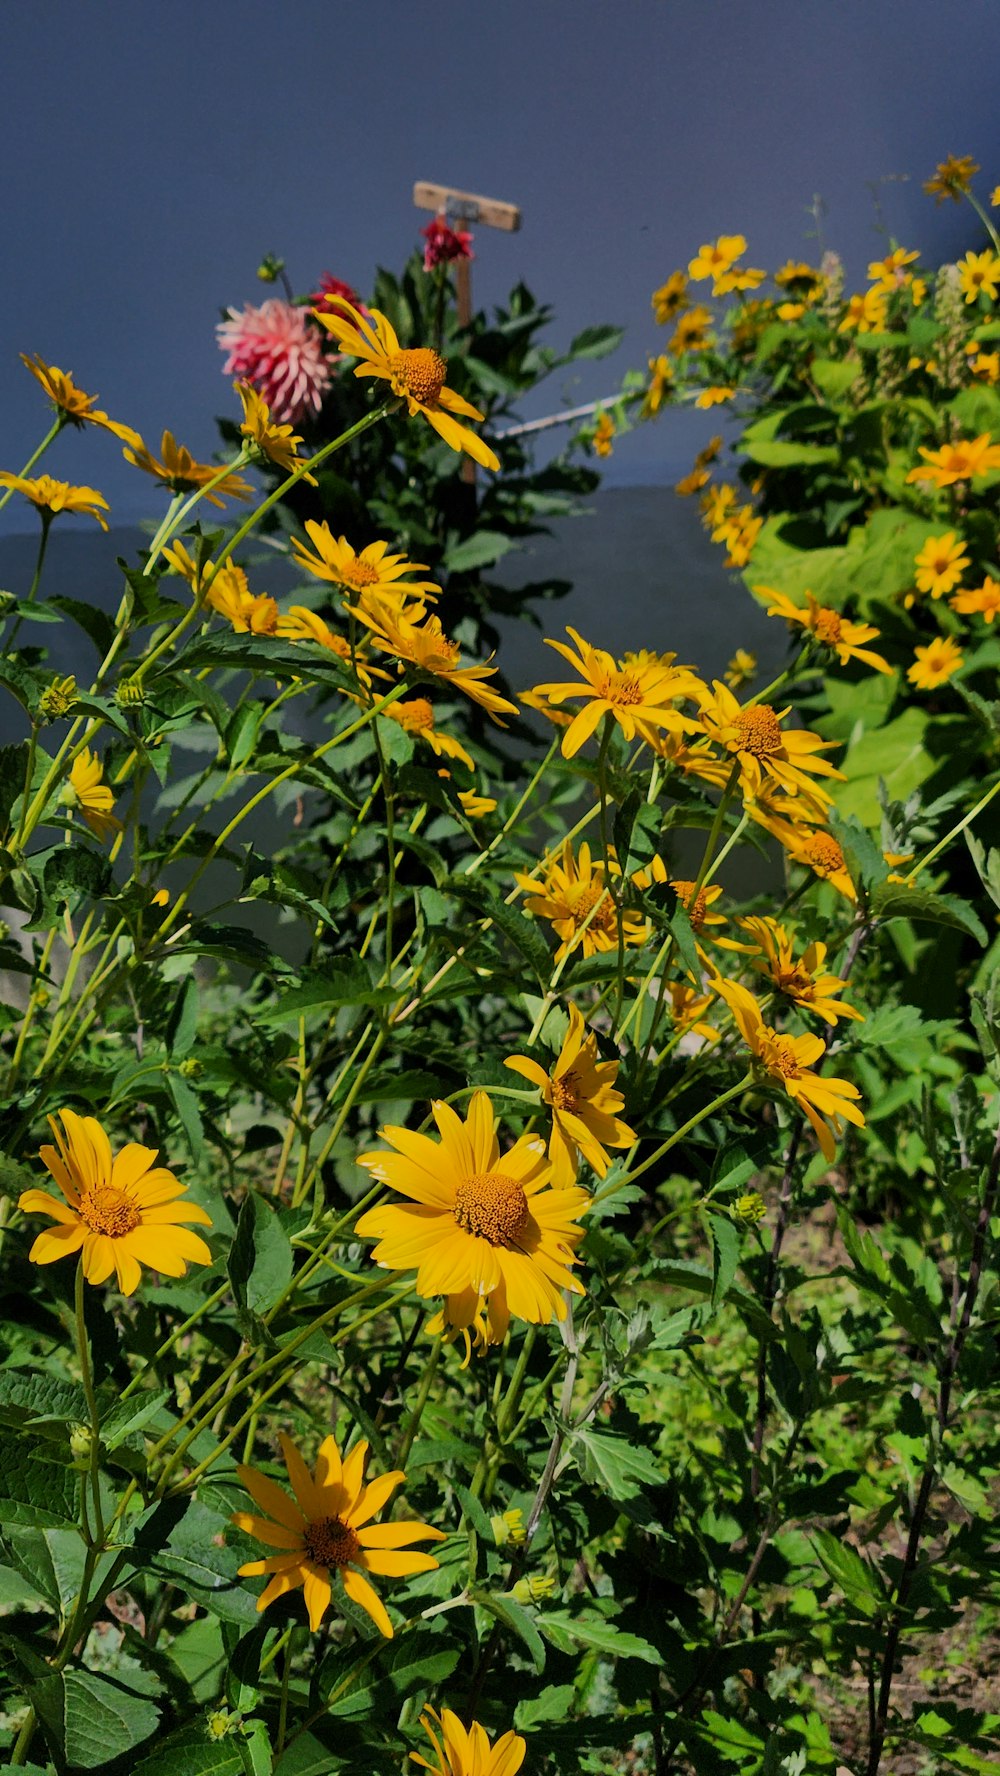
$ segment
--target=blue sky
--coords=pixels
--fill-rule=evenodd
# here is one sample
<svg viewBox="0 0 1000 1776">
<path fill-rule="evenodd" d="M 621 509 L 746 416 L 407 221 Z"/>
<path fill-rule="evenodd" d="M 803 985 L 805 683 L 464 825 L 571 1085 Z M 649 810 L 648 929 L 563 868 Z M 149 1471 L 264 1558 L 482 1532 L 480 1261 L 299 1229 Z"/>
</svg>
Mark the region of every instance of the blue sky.
<svg viewBox="0 0 1000 1776">
<path fill-rule="evenodd" d="M 426 177 L 520 204 L 525 221 L 518 235 L 479 231 L 473 284 L 477 301 L 499 300 L 519 277 L 556 308 L 555 345 L 592 322 L 616 321 L 628 329 L 621 353 L 540 395 L 524 416 L 607 394 L 658 345 L 649 292 L 718 232 L 745 232 L 754 265 L 817 253 L 808 206 L 822 196 L 826 242 L 842 252 L 854 282 L 890 234 L 940 260 L 974 240 L 972 213 L 926 199 L 920 185 L 947 152 L 975 156 L 984 193 L 1000 178 L 995 89 L 1000 56 L 1000 6 L 981 0 L 950 9 L 933 0 L 607 0 L 371 0 L 364 6 L 321 0 L 54 1 L 44 8 L 6 6 L 0 112 L 8 258 L 0 304 L 0 389 L 5 435 L 0 467 L 18 469 L 47 425 L 44 401 L 16 354 L 34 350 L 72 372 L 113 413 L 157 441 L 164 425 L 203 457 L 216 448 L 215 414 L 233 405 L 212 330 L 221 306 L 262 299 L 254 273 L 263 251 L 282 253 L 300 290 L 327 269 L 366 289 L 375 263 L 401 264 L 423 219 L 410 205 L 413 180 Z M 149 484 L 125 464 L 111 439 L 64 434 L 45 464 L 51 472 L 101 487 L 122 522 L 156 508 Z M 680 414 L 619 444 L 608 468 L 617 483 L 669 480 L 705 438 L 705 417 Z M 23 528 L 33 517 L 12 499 L 0 527 Z"/>
</svg>

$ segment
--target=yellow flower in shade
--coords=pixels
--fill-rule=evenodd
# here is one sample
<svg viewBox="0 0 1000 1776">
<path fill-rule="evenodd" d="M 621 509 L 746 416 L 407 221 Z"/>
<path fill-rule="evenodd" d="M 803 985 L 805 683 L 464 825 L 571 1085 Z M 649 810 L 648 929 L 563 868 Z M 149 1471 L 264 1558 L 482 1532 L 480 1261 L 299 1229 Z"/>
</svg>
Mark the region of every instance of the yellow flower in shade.
<svg viewBox="0 0 1000 1776">
<path fill-rule="evenodd" d="M 674 487 L 675 493 L 683 497 L 689 496 L 699 491 L 706 486 L 710 478 L 708 470 L 702 467 L 695 467 L 689 474 L 683 477 Z"/>
<path fill-rule="evenodd" d="M 223 568 L 213 573 L 206 594 L 206 602 L 229 621 L 236 632 L 275 636 L 278 631 L 279 612 L 276 601 L 268 595 L 255 595 L 250 592 L 244 571 L 228 562 Z"/>
<path fill-rule="evenodd" d="M 952 637 L 937 637 L 925 646 L 918 646 L 915 650 L 914 664 L 907 670 L 907 677 L 918 689 L 931 690 L 949 681 L 964 663 L 964 658 L 958 645 Z"/>
<path fill-rule="evenodd" d="M 107 500 L 95 489 L 88 486 L 78 486 L 54 479 L 47 475 L 31 478 L 0 471 L 0 487 L 7 487 L 21 493 L 40 511 L 45 524 L 62 512 L 79 513 L 94 517 L 105 532 L 109 529 L 102 512 L 110 510 Z"/>
<path fill-rule="evenodd" d="M 971 359 L 969 367 L 973 375 L 991 387 L 1000 382 L 1000 352 L 983 352 L 974 346 L 975 354 Z"/>
<path fill-rule="evenodd" d="M 618 948 L 619 925 L 616 907 L 603 860 L 591 859 L 590 846 L 584 842 L 575 856 L 570 841 L 565 840 L 558 857 L 545 864 L 542 876 L 517 873 L 516 882 L 530 895 L 524 905 L 530 914 L 548 919 L 561 943 L 556 952 L 556 961 L 579 947 L 583 958 Z M 627 909 L 621 913 L 621 936 L 625 946 L 641 945 L 648 937 L 648 924 L 635 910 Z M 609 874 L 617 879 L 620 871 L 614 858 Z"/>
<path fill-rule="evenodd" d="M 991 207 L 1000 207 L 1000 184 L 991 191 L 990 200 Z"/>
<path fill-rule="evenodd" d="M 753 679 L 758 669 L 757 656 L 752 652 L 738 647 L 726 668 L 724 678 L 729 687 L 734 690 Z"/>
<path fill-rule="evenodd" d="M 736 951 L 748 951 L 749 947 L 734 940 L 720 936 L 717 929 L 727 924 L 726 916 L 713 910 L 725 891 L 720 884 L 704 883 L 695 893 L 695 882 L 690 879 L 673 879 L 663 858 L 656 854 L 650 863 L 632 874 L 631 881 L 640 891 L 645 892 L 655 884 L 668 884 L 673 890 L 681 906 L 686 913 L 696 940 L 707 934 L 720 948 Z M 710 966 L 714 966 L 699 941 L 696 946 L 699 955 Z"/>
<path fill-rule="evenodd" d="M 474 1720 L 466 1730 L 456 1714 L 446 1708 L 439 1712 L 429 1708 L 420 1716 L 420 1724 L 433 1746 L 433 1761 L 416 1753 L 409 1753 L 411 1760 L 432 1772 L 432 1776 L 515 1776 L 523 1763 L 527 1741 L 512 1731 L 506 1732 L 492 1744 L 484 1728 Z"/>
<path fill-rule="evenodd" d="M 460 645 L 444 635 L 439 618 L 432 614 L 419 621 L 391 609 L 381 597 L 349 607 L 351 614 L 370 629 L 376 646 L 395 657 L 398 661 L 441 680 L 459 690 L 481 705 L 500 726 L 500 712 L 518 714 L 517 707 L 483 682 L 498 671 L 488 661 L 483 665 L 462 666 Z"/>
<path fill-rule="evenodd" d="M 991 444 L 990 433 L 986 432 L 973 439 L 960 440 L 953 444 L 946 444 L 936 451 L 920 446 L 919 454 L 925 458 L 925 463 L 909 471 L 906 477 L 907 482 L 929 481 L 941 488 L 988 473 L 1000 466 L 1000 448 Z"/>
<path fill-rule="evenodd" d="M 919 252 L 896 248 L 881 260 L 868 263 L 868 277 L 880 288 L 888 292 L 898 289 L 908 281 L 911 274 L 906 273 L 905 267 L 919 259 Z"/>
<path fill-rule="evenodd" d="M 704 389 L 696 398 L 694 404 L 696 408 L 707 409 L 726 402 L 732 399 L 736 392 L 735 387 L 728 385 L 713 385 Z"/>
<path fill-rule="evenodd" d="M 667 351 L 676 357 L 687 351 L 698 351 L 707 349 L 713 317 L 710 310 L 701 305 L 696 305 L 687 312 L 680 314 L 674 334 L 667 344 Z"/>
<path fill-rule="evenodd" d="M 710 438 L 707 444 L 696 454 L 694 467 L 698 468 L 710 466 L 717 458 L 723 446 L 723 438 L 721 434 L 717 434 Z"/>
<path fill-rule="evenodd" d="M 291 424 L 279 425 L 272 421 L 268 404 L 250 383 L 238 381 L 233 385 L 241 400 L 244 411 L 244 418 L 239 431 L 254 444 L 260 452 L 289 474 L 301 466 L 302 461 L 296 449 L 303 439 L 294 433 Z M 307 474 L 301 478 L 313 486 L 318 485 L 315 476 Z"/>
<path fill-rule="evenodd" d="M 542 715 L 556 727 L 568 727 L 574 718 L 574 713 L 551 705 L 546 699 L 533 690 L 517 692 L 519 702 L 524 706 Z"/>
<path fill-rule="evenodd" d="M 793 830 L 778 834 L 792 861 L 809 869 L 822 880 L 828 882 L 847 899 L 856 901 L 856 889 L 847 868 L 841 846 L 828 831 L 819 829 L 812 831 Z"/>
<path fill-rule="evenodd" d="M 862 1014 L 837 997 L 848 984 L 845 980 L 824 971 L 827 946 L 819 942 L 810 943 L 799 957 L 795 957 L 793 942 L 785 927 L 776 919 L 765 917 L 740 918 L 739 924 L 756 943 L 762 953 L 759 957 L 751 959 L 751 966 L 766 977 L 772 986 L 803 1009 L 814 1013 L 831 1026 L 835 1026 L 838 1018 L 862 1021 Z"/>
<path fill-rule="evenodd" d="M 972 178 L 980 170 L 980 166 L 969 156 L 949 156 L 943 162 L 939 163 L 932 178 L 924 183 L 923 189 L 939 203 L 947 199 L 957 201 L 968 192 Z"/>
<path fill-rule="evenodd" d="M 809 773 L 843 779 L 843 774 L 817 754 L 833 745 L 807 730 L 782 729 L 781 723 L 790 711 L 776 711 L 769 705 L 761 703 L 742 707 L 723 681 L 715 680 L 712 695 L 705 695 L 700 711 L 706 735 L 728 751 L 738 762 L 745 795 L 755 797 L 764 778 L 770 778 L 790 796 L 802 791 L 827 803 L 832 798 L 809 778 Z"/>
<path fill-rule="evenodd" d="M 581 1154 L 599 1178 L 605 1177 L 611 1163 L 606 1149 L 630 1147 L 637 1137 L 616 1113 L 624 1107 L 624 1097 L 613 1087 L 620 1065 L 619 1061 L 599 1061 L 596 1037 L 587 1034 L 583 1017 L 576 1006 L 569 1006 L 569 1026 L 559 1054 L 549 1074 L 528 1056 L 507 1056 L 504 1065 L 540 1089 L 543 1101 L 553 1113 L 548 1149 L 554 1188 L 565 1188 L 575 1183 Z"/>
<path fill-rule="evenodd" d="M 655 321 L 664 326 L 678 314 L 690 306 L 690 299 L 687 294 L 688 281 L 684 273 L 679 270 L 671 274 L 664 284 L 653 293 L 651 300 Z"/>
<path fill-rule="evenodd" d="M 573 757 L 598 727 L 604 715 L 611 714 L 629 742 L 638 734 L 646 740 L 652 731 L 667 729 L 680 733 L 699 731 L 699 723 L 681 714 L 674 705 L 678 699 L 697 699 L 704 687 L 691 668 L 675 666 L 675 654 L 629 656 L 617 661 L 604 650 L 592 647 L 569 624 L 566 629 L 576 647 L 576 653 L 565 643 L 547 639 L 545 644 L 559 652 L 580 677 L 575 681 L 554 681 L 535 686 L 534 693 L 558 705 L 570 697 L 587 699 L 563 735 L 561 749 L 564 757 Z"/>
<path fill-rule="evenodd" d="M 616 434 L 616 428 L 613 419 L 605 411 L 598 415 L 596 426 L 592 440 L 592 448 L 595 454 L 603 458 L 608 457 L 612 454 L 613 446 L 613 440 Z"/>
<path fill-rule="evenodd" d="M 883 289 L 877 286 L 861 294 L 852 295 L 848 300 L 846 309 L 837 329 L 841 333 L 854 330 L 863 333 L 884 331 L 887 319 L 887 298 Z"/>
<path fill-rule="evenodd" d="M 469 819 L 481 818 L 496 811 L 497 805 L 497 799 L 479 794 L 473 790 L 458 791 L 458 798 L 464 812 Z"/>
<path fill-rule="evenodd" d="M 727 549 L 726 566 L 743 567 L 747 565 L 764 520 L 755 514 L 750 504 L 745 504 L 735 510 L 728 519 L 724 519 L 712 532 L 712 540 L 726 544 Z"/>
<path fill-rule="evenodd" d="M 163 482 L 173 493 L 203 490 L 220 472 L 219 465 L 199 463 L 184 446 L 178 445 L 169 430 L 164 430 L 161 442 L 161 458 L 156 458 L 142 440 L 123 451 L 125 459 L 144 472 Z M 252 492 L 251 485 L 235 471 L 226 475 L 204 496 L 211 505 L 222 507 L 226 498 L 248 499 Z"/>
<path fill-rule="evenodd" d="M 758 288 L 768 275 L 764 269 L 747 267 L 738 268 L 734 266 L 717 277 L 713 285 L 713 295 L 720 296 L 737 291 L 741 292 Z"/>
<path fill-rule="evenodd" d="M 713 533 L 713 540 L 721 540 L 714 533 L 730 518 L 737 502 L 738 492 L 736 487 L 728 483 L 724 483 L 709 490 L 703 497 L 700 503 L 703 515 L 703 522 L 706 529 Z"/>
<path fill-rule="evenodd" d="M 868 665 L 885 674 L 891 673 L 892 669 L 884 658 L 863 645 L 879 637 L 880 631 L 871 625 L 850 621 L 831 608 L 820 605 L 810 592 L 806 592 L 806 607 L 800 607 L 779 591 L 763 586 L 755 586 L 754 591 L 768 597 L 767 616 L 782 616 L 791 625 L 798 625 L 818 642 L 833 651 L 842 665 L 853 659 Z"/>
<path fill-rule="evenodd" d="M 374 377 L 388 381 L 393 394 L 405 400 L 410 418 L 419 412 L 454 451 L 467 453 L 486 468 L 499 470 L 498 457 L 471 428 L 460 424 L 455 415 L 482 421 L 484 414 L 447 386 L 447 364 L 436 351 L 426 347 L 403 349 L 387 317 L 375 308 L 364 317 L 341 297 L 327 297 L 327 307 L 313 314 L 318 323 L 334 336 L 343 352 L 361 359 L 354 372 L 357 377 Z"/>
<path fill-rule="evenodd" d="M 1000 611 L 1000 583 L 987 574 L 981 587 L 960 592 L 949 599 L 950 607 L 959 614 L 964 615 L 976 614 L 981 616 L 987 625 L 991 625 Z"/>
<path fill-rule="evenodd" d="M 724 787 L 729 775 L 729 762 L 718 754 L 708 741 L 702 739 L 690 744 L 681 736 L 671 732 L 664 732 L 653 737 L 653 748 L 669 768 L 679 771 L 685 775 L 697 778 L 719 788 Z"/>
<path fill-rule="evenodd" d="M 328 523 L 306 520 L 305 528 L 315 549 L 315 554 L 296 538 L 292 537 L 292 548 L 297 565 L 316 577 L 339 587 L 342 591 L 355 597 L 376 595 L 407 614 L 412 621 L 419 621 L 418 607 L 435 602 L 441 587 L 436 582 L 408 580 L 406 576 L 426 571 L 424 564 L 408 562 L 403 554 L 388 554 L 388 543 L 376 540 L 357 553 L 343 536 L 334 539 Z"/>
<path fill-rule="evenodd" d="M 370 1444 L 360 1440 L 342 1460 L 335 1437 L 327 1436 L 320 1445 L 315 1470 L 311 1473 L 292 1439 L 282 1433 L 280 1442 L 294 1498 L 260 1471 L 241 1465 L 236 1469 L 241 1482 L 265 1516 L 236 1512 L 230 1521 L 248 1535 L 282 1552 L 239 1567 L 240 1576 L 271 1575 L 257 1602 L 258 1613 L 292 1590 L 302 1587 L 311 1630 L 315 1633 L 332 1602 L 332 1580 L 339 1576 L 348 1597 L 368 1614 L 384 1638 L 393 1638 L 393 1627 L 382 1602 L 365 1574 L 397 1578 L 435 1569 L 439 1563 L 432 1555 L 412 1550 L 411 1543 L 446 1539 L 443 1532 L 415 1519 L 376 1524 L 371 1522 L 406 1478 L 404 1471 L 394 1470 L 366 1484 L 363 1477 Z"/>
<path fill-rule="evenodd" d="M 915 557 L 916 572 L 915 581 L 918 590 L 929 594 L 936 600 L 953 590 L 958 584 L 970 560 L 964 540 L 953 530 L 943 535 L 929 538 Z"/>
<path fill-rule="evenodd" d="M 730 1007 L 740 1032 L 760 1068 L 785 1090 L 813 1127 L 823 1154 L 831 1163 L 835 1155 L 835 1133 L 839 1135 L 841 1119 L 863 1127 L 866 1119 L 857 1106 L 858 1088 L 844 1080 L 820 1076 L 811 1069 L 825 1051 L 825 1042 L 816 1034 L 797 1036 L 783 1034 L 764 1023 L 759 1004 L 752 993 L 742 985 L 715 977 L 711 985 Z"/>
<path fill-rule="evenodd" d="M 958 262 L 959 284 L 967 304 L 973 304 L 980 296 L 984 296 L 991 302 L 995 301 L 1000 280 L 1000 258 L 989 249 L 979 253 L 969 252 Z"/>
<path fill-rule="evenodd" d="M 396 1126 L 380 1131 L 395 1152 L 377 1151 L 362 1155 L 358 1162 L 377 1180 L 411 1201 L 376 1206 L 357 1221 L 357 1235 L 379 1239 L 372 1256 L 377 1264 L 395 1271 L 416 1271 L 415 1292 L 424 1298 L 444 1295 L 449 1324 L 468 1327 L 490 1297 L 496 1329 L 510 1316 L 538 1325 L 566 1317 L 563 1291 L 585 1293 L 571 1269 L 583 1231 L 578 1223 L 590 1200 L 583 1189 L 549 1189 L 550 1167 L 538 1136 L 523 1135 L 501 1155 L 495 1116 L 486 1092 L 474 1092 L 465 1123 L 444 1101 L 431 1105 L 441 1140 Z"/>
<path fill-rule="evenodd" d="M 704 1041 L 714 1044 L 721 1040 L 714 1026 L 705 1021 L 704 1014 L 714 1004 L 713 995 L 701 993 L 687 981 L 671 982 L 668 987 L 671 1019 L 675 1030 L 686 1036 L 698 1036 Z"/>
<path fill-rule="evenodd" d="M 436 728 L 434 724 L 434 709 L 430 701 L 424 697 L 410 700 L 402 700 L 388 706 L 382 713 L 385 718 L 393 720 L 407 733 L 426 742 L 437 756 L 445 758 L 457 758 L 471 771 L 475 769 L 474 761 L 458 740 Z M 491 807 L 497 806 L 494 800 Z"/>
<path fill-rule="evenodd" d="M 789 261 L 774 274 L 774 281 L 778 287 L 812 301 L 823 287 L 826 280 L 820 271 L 803 262 Z"/>
<path fill-rule="evenodd" d="M 111 420 L 105 412 L 96 407 L 97 396 L 89 396 L 76 385 L 71 374 L 64 372 L 54 365 L 47 365 L 38 353 L 31 357 L 20 353 L 21 361 L 37 380 L 56 408 L 64 422 L 77 425 L 92 424 L 112 434 L 124 443 L 135 445 L 142 443 L 139 434 L 125 424 Z"/>
<path fill-rule="evenodd" d="M 714 242 L 702 245 L 697 255 L 689 262 L 688 275 L 692 281 L 700 281 L 711 278 L 716 279 L 729 270 L 733 263 L 746 251 L 747 241 L 743 235 L 723 235 Z"/>
<path fill-rule="evenodd" d="M 650 373 L 650 381 L 640 410 L 642 418 L 648 418 L 656 415 L 665 401 L 669 399 L 674 378 L 674 372 L 667 355 L 661 354 L 656 357 L 647 359 Z"/>
<path fill-rule="evenodd" d="M 787 302 L 778 303 L 775 311 L 779 320 L 790 322 L 800 319 L 806 311 L 804 302 Z"/>
<path fill-rule="evenodd" d="M 64 788 L 63 797 L 68 805 L 78 807 L 87 825 L 102 842 L 122 831 L 122 823 L 113 813 L 114 797 L 112 789 L 104 782 L 101 760 L 86 746 L 74 760 L 70 772 L 68 785 Z"/>
<path fill-rule="evenodd" d="M 84 1275 L 92 1285 L 103 1283 L 115 1272 L 122 1293 L 132 1295 L 140 1283 L 142 1264 L 172 1278 L 185 1276 L 188 1263 L 212 1263 L 212 1253 L 203 1239 L 182 1223 L 211 1224 L 211 1217 L 196 1204 L 179 1202 L 186 1189 L 169 1170 L 156 1166 L 157 1150 L 130 1142 L 115 1156 L 106 1132 L 97 1120 L 65 1109 L 48 1120 L 57 1146 L 42 1146 L 39 1155 L 65 1200 L 33 1187 L 22 1193 L 18 1207 L 28 1213 L 43 1213 L 56 1224 L 38 1235 L 28 1257 L 40 1265 L 80 1252 Z"/>
</svg>

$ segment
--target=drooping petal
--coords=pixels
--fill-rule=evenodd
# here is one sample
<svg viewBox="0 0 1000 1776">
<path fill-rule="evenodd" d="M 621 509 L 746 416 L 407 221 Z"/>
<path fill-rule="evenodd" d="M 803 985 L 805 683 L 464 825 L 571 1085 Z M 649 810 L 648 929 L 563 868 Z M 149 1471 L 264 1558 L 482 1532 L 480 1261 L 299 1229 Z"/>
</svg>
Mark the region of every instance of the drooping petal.
<svg viewBox="0 0 1000 1776">
<path fill-rule="evenodd" d="M 61 1223 L 47 1228 L 37 1234 L 29 1253 L 29 1261 L 40 1264 L 47 1264 L 78 1251 L 83 1244 L 86 1234 L 86 1227 L 78 1221 L 71 1223 Z"/>
<path fill-rule="evenodd" d="M 63 1202 L 37 1187 L 23 1191 L 18 1201 L 18 1208 L 27 1213 L 40 1213 L 48 1215 L 55 1221 L 69 1225 L 77 1225 L 79 1221 L 78 1213 L 70 1204 Z"/>
<path fill-rule="evenodd" d="M 384 1637 L 393 1638 L 393 1627 L 383 1604 L 374 1589 L 359 1571 L 352 1568 L 345 1568 L 342 1572 L 342 1578 L 345 1591 L 352 1600 L 367 1612 Z"/>
<path fill-rule="evenodd" d="M 331 1602 L 332 1588 L 327 1571 L 310 1562 L 303 1565 L 303 1583 L 304 1597 L 309 1617 L 310 1629 L 314 1632 L 318 1629 L 325 1613 Z"/>
</svg>

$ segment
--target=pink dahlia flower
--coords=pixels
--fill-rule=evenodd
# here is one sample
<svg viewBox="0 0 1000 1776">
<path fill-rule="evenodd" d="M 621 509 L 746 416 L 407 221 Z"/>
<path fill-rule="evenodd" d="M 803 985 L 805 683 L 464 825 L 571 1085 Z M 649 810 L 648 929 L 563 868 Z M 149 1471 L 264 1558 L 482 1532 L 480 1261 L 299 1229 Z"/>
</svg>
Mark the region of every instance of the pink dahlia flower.
<svg viewBox="0 0 1000 1776">
<path fill-rule="evenodd" d="M 439 264 L 464 258 L 471 259 L 475 256 L 471 250 L 472 232 L 452 229 L 443 215 L 438 215 L 420 231 L 426 242 L 424 254 L 424 270 L 429 271 Z"/>
<path fill-rule="evenodd" d="M 250 383 L 265 399 L 276 424 L 297 423 L 307 412 L 318 413 L 332 378 L 331 365 L 323 349 L 323 337 L 309 319 L 305 310 L 275 297 L 257 307 L 249 304 L 241 310 L 229 310 L 227 318 L 216 327 L 220 348 L 228 353 L 223 372 Z"/>
</svg>

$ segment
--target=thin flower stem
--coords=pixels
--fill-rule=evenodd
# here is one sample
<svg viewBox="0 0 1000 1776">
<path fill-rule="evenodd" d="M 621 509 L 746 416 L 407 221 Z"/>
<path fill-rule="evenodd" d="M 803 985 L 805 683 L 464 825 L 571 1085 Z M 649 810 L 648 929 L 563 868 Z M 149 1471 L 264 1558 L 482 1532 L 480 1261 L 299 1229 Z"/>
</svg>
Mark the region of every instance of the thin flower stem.
<svg viewBox="0 0 1000 1776">
<path fill-rule="evenodd" d="M 425 1364 L 415 1401 L 406 1421 L 398 1448 L 394 1453 L 393 1459 L 395 1467 L 405 1469 L 408 1458 L 419 1429 L 423 1412 L 428 1400 L 438 1367 L 444 1344 L 443 1333 L 438 1333 Z"/>
<path fill-rule="evenodd" d="M 753 1073 L 748 1071 L 738 1083 L 712 1100 L 672 1134 L 639 1166 L 622 1174 L 610 1189 L 596 1194 L 594 1203 L 609 1200 L 627 1183 L 631 1183 L 643 1175 L 694 1129 L 729 1102 L 747 1090 L 753 1083 Z"/>
<path fill-rule="evenodd" d="M 996 782 L 975 805 L 942 839 L 938 841 L 919 863 L 915 864 L 905 877 L 906 886 L 913 884 L 916 879 L 943 850 L 971 824 L 1000 791 L 1000 777 Z"/>
<path fill-rule="evenodd" d="M 85 1315 L 85 1277 L 82 1255 L 77 1264 L 75 1283 L 75 1324 L 77 1348 L 81 1369 L 83 1387 L 90 1420 L 89 1472 L 94 1523 L 94 1543 L 99 1549 L 104 1542 L 105 1530 L 100 1490 L 100 1417 L 94 1388 Z"/>
<path fill-rule="evenodd" d="M 28 476 L 31 470 L 40 459 L 63 427 L 66 422 L 64 414 L 60 410 L 50 429 L 39 445 L 20 470 L 18 478 L 22 479 Z M 0 511 L 17 489 L 9 487 L 0 494 Z"/>
<path fill-rule="evenodd" d="M 1000 237 L 992 219 L 970 190 L 966 189 L 964 195 L 988 232 L 996 252 L 1000 255 Z"/>
<path fill-rule="evenodd" d="M 22 604 L 30 605 L 35 603 L 45 560 L 47 545 L 52 522 L 52 511 L 41 509 L 41 534 L 34 572 L 30 588 Z M 3 644 L 5 651 L 12 651 L 16 638 L 23 621 L 23 611 L 19 611 L 9 636 Z"/>
</svg>

